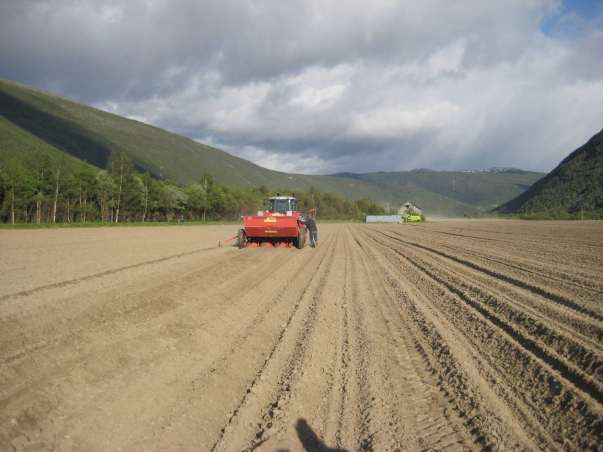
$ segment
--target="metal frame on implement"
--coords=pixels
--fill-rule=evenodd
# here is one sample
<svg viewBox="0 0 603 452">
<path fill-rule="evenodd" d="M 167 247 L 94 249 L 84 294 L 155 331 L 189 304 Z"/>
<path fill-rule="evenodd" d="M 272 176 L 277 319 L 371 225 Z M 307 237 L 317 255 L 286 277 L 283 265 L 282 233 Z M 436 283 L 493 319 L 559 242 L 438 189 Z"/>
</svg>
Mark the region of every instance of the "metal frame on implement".
<svg viewBox="0 0 603 452">
<path fill-rule="evenodd" d="M 273 248 L 290 248 L 294 246 L 300 250 L 305 246 L 307 230 L 302 221 L 301 212 L 297 211 L 297 198 L 286 196 L 277 196 L 269 198 L 270 207 L 268 211 L 260 212 L 255 216 L 242 216 L 244 228 L 238 230 L 237 243 L 238 248 L 252 247 Z"/>
</svg>

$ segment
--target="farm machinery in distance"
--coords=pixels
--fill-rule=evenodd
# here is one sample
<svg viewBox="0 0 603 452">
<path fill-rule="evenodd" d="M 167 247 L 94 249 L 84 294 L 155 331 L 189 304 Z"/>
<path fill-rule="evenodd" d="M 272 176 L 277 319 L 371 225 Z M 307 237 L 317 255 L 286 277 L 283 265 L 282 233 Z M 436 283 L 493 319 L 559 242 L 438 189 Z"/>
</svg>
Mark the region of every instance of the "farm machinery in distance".
<svg viewBox="0 0 603 452">
<path fill-rule="evenodd" d="M 306 242 L 307 229 L 303 221 L 302 213 L 297 210 L 297 198 L 290 196 L 276 196 L 268 199 L 269 207 L 267 211 L 259 211 L 257 215 L 243 216 L 243 228 L 238 231 L 236 244 L 239 248 L 252 247 L 269 247 L 288 248 L 294 246 L 299 249 L 303 248 Z"/>
</svg>

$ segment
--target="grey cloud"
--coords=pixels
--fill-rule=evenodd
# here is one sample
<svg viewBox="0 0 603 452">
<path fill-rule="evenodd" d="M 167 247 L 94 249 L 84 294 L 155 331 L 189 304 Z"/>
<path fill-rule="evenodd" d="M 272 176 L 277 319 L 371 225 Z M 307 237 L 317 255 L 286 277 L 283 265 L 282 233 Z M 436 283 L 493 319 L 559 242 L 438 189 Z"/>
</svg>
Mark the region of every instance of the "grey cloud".
<svg viewBox="0 0 603 452">
<path fill-rule="evenodd" d="M 574 39 L 556 39 L 540 33 L 539 22 L 559 5 L 555 0 L 441 1 L 352 1 L 344 2 L 311 0 L 239 2 L 234 0 L 196 1 L 15 1 L 0 4 L 0 77 L 13 79 L 64 94 L 114 112 L 138 118 L 194 138 L 203 138 L 236 154 L 273 167 L 318 172 L 406 169 L 414 167 L 459 168 L 511 165 L 546 170 L 600 128 L 603 115 L 603 77 L 597 53 L 601 46 L 601 30 L 593 25 Z"/>
<path fill-rule="evenodd" d="M 340 2 L 296 1 L 286 2 L 272 1 L 240 2 L 235 0 L 162 2 L 122 1 L 56 1 L 10 1 L 1 7 L 2 43 L 0 50 L 7 74 L 33 80 L 57 80 L 64 90 L 79 95 L 97 93 L 101 97 L 136 99 L 162 88 L 170 88 L 160 76 L 172 67 L 185 66 L 189 72 L 215 70 L 221 73 L 224 83 L 237 84 L 293 74 L 310 65 L 330 66 L 353 60 L 399 62 L 430 56 L 434 48 L 443 47 L 452 40 L 470 35 L 475 43 L 485 49 L 481 58 L 499 61 L 503 57 L 512 58 L 522 51 L 517 46 L 502 42 L 496 50 L 494 44 L 512 35 L 515 44 L 524 43 L 535 14 L 514 14 L 506 1 L 484 3 L 478 0 L 458 3 L 425 2 L 423 7 L 417 9 L 416 2 L 347 2 L 344 8 Z M 513 33 L 493 35 L 492 30 L 498 28 L 506 30 L 513 26 Z M 83 80 L 89 81 L 87 89 Z"/>
</svg>

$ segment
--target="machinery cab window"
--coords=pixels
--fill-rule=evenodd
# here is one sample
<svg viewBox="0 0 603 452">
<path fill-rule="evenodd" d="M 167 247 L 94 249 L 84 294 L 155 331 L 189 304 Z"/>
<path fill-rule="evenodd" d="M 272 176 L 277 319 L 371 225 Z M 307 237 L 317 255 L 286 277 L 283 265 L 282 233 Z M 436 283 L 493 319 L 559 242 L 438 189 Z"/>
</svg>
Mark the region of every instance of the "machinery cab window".
<svg viewBox="0 0 603 452">
<path fill-rule="evenodd" d="M 286 215 L 288 211 L 289 212 L 297 211 L 297 202 L 295 198 L 289 197 L 274 197 L 269 199 L 270 209 L 269 207 L 270 212 L 274 213 L 278 213 Z"/>
</svg>

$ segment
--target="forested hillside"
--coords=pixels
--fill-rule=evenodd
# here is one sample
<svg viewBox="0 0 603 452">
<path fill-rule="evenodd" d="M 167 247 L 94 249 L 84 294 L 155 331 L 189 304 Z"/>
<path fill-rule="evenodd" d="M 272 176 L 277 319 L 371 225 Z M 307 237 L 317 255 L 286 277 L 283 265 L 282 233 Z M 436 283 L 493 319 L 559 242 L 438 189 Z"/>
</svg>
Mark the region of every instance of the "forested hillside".
<svg viewBox="0 0 603 452">
<path fill-rule="evenodd" d="M 106 170 L 101 170 L 58 152 L 37 149 L 38 143 L 18 130 L 3 124 L 1 136 L 6 130 L 32 147 L 26 158 L 4 157 L 0 169 L 0 221 L 7 223 L 75 223 L 100 222 L 107 223 L 185 220 L 238 220 L 242 214 L 251 214 L 263 208 L 265 198 L 277 192 L 264 186 L 246 189 L 229 187 L 218 183 L 209 175 L 203 175 L 197 182 L 183 186 L 153 177 L 150 173 L 138 172 L 132 160 L 124 152 L 115 152 L 110 155 Z M 302 210 L 317 208 L 320 219 L 362 219 L 365 215 L 384 213 L 384 208 L 366 199 L 352 201 L 312 189 L 306 192 L 296 192 Z"/>
<path fill-rule="evenodd" d="M 516 170 L 467 172 L 432 171 L 424 170 L 360 174 L 346 173 L 325 176 L 292 174 L 269 170 L 215 148 L 203 145 L 192 140 L 140 122 L 121 117 L 15 83 L 0 80 L 0 167 L 6 175 L 18 164 L 42 178 L 39 165 L 47 166 L 45 178 L 58 161 L 75 171 L 108 170 L 112 155 L 124 155 L 136 170 L 168 186 L 181 186 L 197 183 L 203 175 L 210 175 L 215 182 L 234 193 L 250 192 L 261 186 L 299 193 L 311 190 L 335 195 L 353 202 L 362 199 L 370 199 L 393 210 L 408 199 L 424 209 L 428 215 L 459 216 L 479 215 L 519 194 L 541 177 L 541 173 Z"/>
<path fill-rule="evenodd" d="M 111 152 L 124 152 L 139 169 L 149 172 L 157 178 L 167 179 L 183 184 L 196 182 L 203 173 L 211 174 L 219 183 L 245 188 L 260 186 L 281 187 L 293 190 L 306 190 L 312 187 L 352 199 L 367 197 L 381 200 L 385 195 L 375 187 L 362 181 L 343 178 L 283 173 L 264 168 L 215 148 L 198 143 L 188 138 L 136 121 L 115 115 L 15 83 L 0 80 L 0 117 L 23 130 L 40 141 L 100 168 L 106 168 Z M 2 150 L 19 149 L 6 141 Z"/>
<path fill-rule="evenodd" d="M 603 217 L 603 130 L 591 138 L 588 142 L 573 152 L 567 157 L 552 171 L 524 193 L 508 202 L 499 208 L 497 212 L 506 213 L 543 215 L 554 217 L 562 217 L 572 215 Z"/>
</svg>

